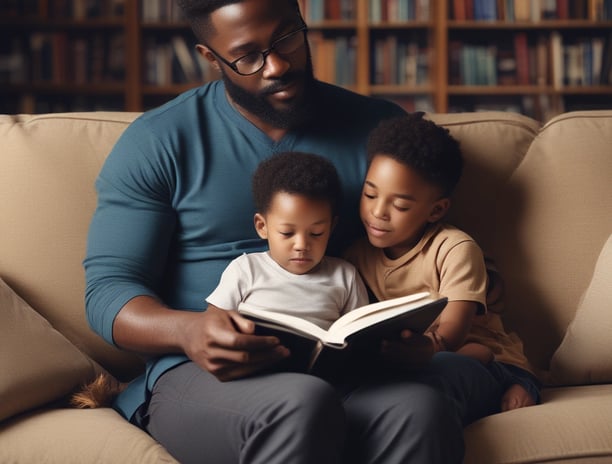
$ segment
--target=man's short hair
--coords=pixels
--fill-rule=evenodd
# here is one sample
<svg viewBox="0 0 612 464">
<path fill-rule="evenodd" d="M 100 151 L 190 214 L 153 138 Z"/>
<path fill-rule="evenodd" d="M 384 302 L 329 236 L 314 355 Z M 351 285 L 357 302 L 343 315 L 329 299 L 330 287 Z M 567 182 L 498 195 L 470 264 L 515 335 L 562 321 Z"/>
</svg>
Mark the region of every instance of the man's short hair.
<svg viewBox="0 0 612 464">
<path fill-rule="evenodd" d="M 256 208 L 259 213 L 265 214 L 268 210 L 275 194 L 283 192 L 302 196 L 317 201 L 324 201 L 330 203 L 332 216 L 337 216 L 341 197 L 341 183 L 336 169 L 332 163 L 324 157 L 310 153 L 296 152 L 283 152 L 266 159 L 259 164 L 253 176 L 252 189 Z"/>
<path fill-rule="evenodd" d="M 441 188 L 445 196 L 450 196 L 461 176 L 463 168 L 463 158 L 458 141 L 452 137 L 447 129 L 423 118 L 423 113 L 420 112 L 384 120 L 370 133 L 367 148 L 369 162 L 377 155 L 385 155 L 414 170 L 425 180 Z"/>
<path fill-rule="evenodd" d="M 178 3 L 198 40 L 205 43 L 210 34 L 215 33 L 210 20 L 210 15 L 219 8 L 232 4 L 240 3 L 245 0 L 177 0 Z M 284 0 L 294 5 L 299 14 L 299 5 L 297 0 Z"/>
</svg>

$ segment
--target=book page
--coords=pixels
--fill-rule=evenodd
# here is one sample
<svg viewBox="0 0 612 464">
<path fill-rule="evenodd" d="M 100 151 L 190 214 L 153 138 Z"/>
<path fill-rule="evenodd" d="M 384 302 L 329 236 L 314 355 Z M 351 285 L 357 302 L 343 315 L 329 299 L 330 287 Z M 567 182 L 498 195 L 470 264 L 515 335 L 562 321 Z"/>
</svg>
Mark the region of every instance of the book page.
<svg viewBox="0 0 612 464">
<path fill-rule="evenodd" d="M 326 331 L 315 324 L 305 319 L 283 313 L 276 312 L 271 310 L 253 306 L 243 302 L 238 305 L 238 312 L 250 317 L 258 320 L 270 322 L 269 326 L 273 325 L 280 328 L 287 327 L 293 329 L 291 332 L 300 334 L 301 333 L 311 338 L 322 340 L 326 337 Z"/>
<path fill-rule="evenodd" d="M 355 310 L 358 311 L 365 310 L 348 321 L 349 322 L 339 320 L 330 327 L 324 340 L 325 344 L 340 345 L 344 345 L 347 337 L 364 329 L 377 324 L 383 321 L 390 320 L 398 316 L 415 311 L 420 311 L 425 306 L 439 300 L 439 295 L 432 295 L 429 293 L 425 292 L 391 300 L 384 301 Z M 352 314 L 352 312 L 345 315 L 347 316 Z"/>
<path fill-rule="evenodd" d="M 338 331 L 341 328 L 353 323 L 359 319 L 370 316 L 372 314 L 382 311 L 388 311 L 399 306 L 403 307 L 409 304 L 423 300 L 430 296 L 430 292 L 422 292 L 418 293 L 392 299 L 376 302 L 353 310 L 345 314 L 337 320 L 329 327 L 328 332 Z M 415 307 L 421 306 L 420 304 L 416 304 Z M 401 312 L 405 311 L 404 307 Z"/>
<path fill-rule="evenodd" d="M 346 344 L 346 337 L 378 323 L 421 308 L 439 299 L 439 295 L 426 292 L 422 292 L 402 297 L 381 301 L 357 308 L 341 317 L 326 331 L 315 324 L 302 318 L 243 303 L 239 304 L 238 311 L 261 325 L 279 329 L 285 332 L 294 333 L 308 338 L 320 340 L 327 345 L 331 345 L 336 348 L 343 348 Z"/>
</svg>

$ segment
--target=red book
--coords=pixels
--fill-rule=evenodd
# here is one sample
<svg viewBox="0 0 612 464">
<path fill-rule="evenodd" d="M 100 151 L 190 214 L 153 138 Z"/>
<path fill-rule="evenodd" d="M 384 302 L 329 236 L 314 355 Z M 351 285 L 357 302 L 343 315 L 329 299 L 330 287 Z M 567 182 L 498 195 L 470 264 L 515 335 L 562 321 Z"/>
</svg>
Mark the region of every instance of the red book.
<svg viewBox="0 0 612 464">
<path fill-rule="evenodd" d="M 557 7 L 557 15 L 558 19 L 569 19 L 570 15 L 569 14 L 569 0 L 558 0 L 556 1 Z"/>
<path fill-rule="evenodd" d="M 474 18 L 474 0 L 465 0 L 465 15 L 467 20 L 473 20 Z M 492 0 L 487 0 L 490 1 Z"/>
<path fill-rule="evenodd" d="M 465 0 L 453 0 L 453 16 L 455 20 L 465 20 L 466 18 L 466 9 Z"/>
<path fill-rule="evenodd" d="M 517 77 L 517 83 L 520 85 L 529 85 L 529 58 L 527 36 L 526 32 L 519 32 L 515 34 L 514 39 L 516 63 Z"/>
<path fill-rule="evenodd" d="M 341 20 L 341 0 L 325 0 L 325 19 L 332 20 Z"/>
</svg>

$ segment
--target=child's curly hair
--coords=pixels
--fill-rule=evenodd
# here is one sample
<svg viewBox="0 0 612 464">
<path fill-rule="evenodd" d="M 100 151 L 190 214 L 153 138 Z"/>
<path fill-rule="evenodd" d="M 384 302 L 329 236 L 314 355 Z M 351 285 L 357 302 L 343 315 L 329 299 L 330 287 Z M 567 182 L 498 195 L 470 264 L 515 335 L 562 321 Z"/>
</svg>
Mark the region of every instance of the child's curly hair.
<svg viewBox="0 0 612 464">
<path fill-rule="evenodd" d="M 461 176 L 463 168 L 463 158 L 458 141 L 452 137 L 447 129 L 423 118 L 423 113 L 414 113 L 381 121 L 377 127 L 370 133 L 367 147 L 368 163 L 377 155 L 385 155 L 413 169 L 427 181 L 442 188 L 444 196 L 450 196 L 457 184 Z"/>
<path fill-rule="evenodd" d="M 330 204 L 333 216 L 337 215 L 341 198 L 341 183 L 336 169 L 332 163 L 324 157 L 310 153 L 296 152 L 283 152 L 272 156 L 259 164 L 253 176 L 252 183 L 252 189 L 257 212 L 264 213 L 269 209 L 273 196 L 280 192 L 305 196 L 310 199 L 326 201 Z"/>
</svg>

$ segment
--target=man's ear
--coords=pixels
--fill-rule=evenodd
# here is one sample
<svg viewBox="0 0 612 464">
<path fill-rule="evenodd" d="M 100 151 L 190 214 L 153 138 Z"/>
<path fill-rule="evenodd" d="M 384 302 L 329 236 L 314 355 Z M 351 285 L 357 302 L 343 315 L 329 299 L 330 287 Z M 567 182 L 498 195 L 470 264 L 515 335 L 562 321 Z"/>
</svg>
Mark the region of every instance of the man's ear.
<svg viewBox="0 0 612 464">
<path fill-rule="evenodd" d="M 444 217 L 448 210 L 450 206 L 450 199 L 445 197 L 438 200 L 433 204 L 428 220 L 432 223 L 439 221 L 443 217 Z"/>
<path fill-rule="evenodd" d="M 216 71 L 220 71 L 220 65 L 215 55 L 211 52 L 209 48 L 201 44 L 197 44 L 196 47 L 197 52 L 205 59 L 214 67 Z"/>
<path fill-rule="evenodd" d="M 268 234 L 266 222 L 265 218 L 262 214 L 258 213 L 257 212 L 254 216 L 254 223 L 255 229 L 257 233 L 261 239 L 266 239 L 268 238 Z"/>
</svg>

